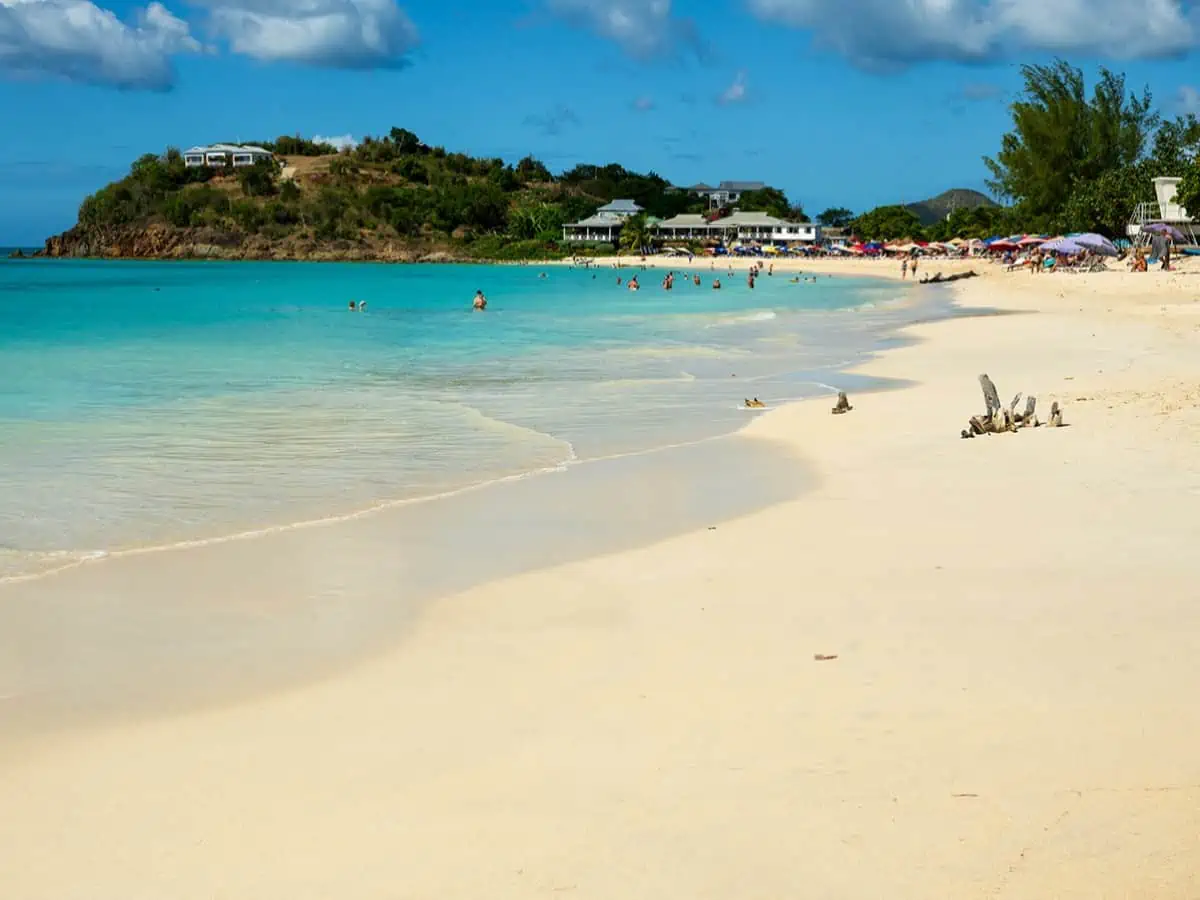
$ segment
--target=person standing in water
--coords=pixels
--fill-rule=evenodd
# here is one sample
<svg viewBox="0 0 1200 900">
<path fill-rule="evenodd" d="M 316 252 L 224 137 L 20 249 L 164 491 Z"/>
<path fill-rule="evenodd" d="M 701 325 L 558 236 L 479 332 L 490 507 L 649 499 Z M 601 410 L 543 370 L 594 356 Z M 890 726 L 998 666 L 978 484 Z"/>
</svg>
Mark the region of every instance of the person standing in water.
<svg viewBox="0 0 1200 900">
<path fill-rule="evenodd" d="M 482 291 L 478 289 L 473 301 L 473 311 L 481 311 L 486 310 L 487 304 L 487 300 Z"/>
</svg>

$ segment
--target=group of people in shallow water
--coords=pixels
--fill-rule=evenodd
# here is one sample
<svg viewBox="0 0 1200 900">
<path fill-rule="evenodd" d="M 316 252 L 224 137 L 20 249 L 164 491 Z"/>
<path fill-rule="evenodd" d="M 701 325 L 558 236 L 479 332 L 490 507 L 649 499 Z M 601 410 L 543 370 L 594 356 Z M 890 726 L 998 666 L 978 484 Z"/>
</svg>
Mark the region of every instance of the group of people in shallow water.
<svg viewBox="0 0 1200 900">
<path fill-rule="evenodd" d="M 747 273 L 747 288 L 755 289 L 756 281 L 762 275 L 763 267 L 762 262 L 754 262 Z M 641 287 L 638 277 L 635 273 L 625 281 L 619 274 L 616 278 L 617 287 L 624 285 L 629 291 L 638 291 Z M 668 271 L 663 278 L 661 284 L 662 288 L 668 291 L 673 290 L 677 274 L 673 271 Z M 818 278 L 814 275 L 805 275 L 799 274 L 789 280 L 790 284 L 809 283 L 815 283 Z M 696 286 L 701 286 L 702 282 L 700 274 L 683 272 L 682 277 L 685 282 L 690 281 Z M 713 290 L 722 290 L 722 283 L 720 278 L 714 278 L 711 285 Z M 773 263 L 767 267 L 767 276 L 773 275 Z M 735 274 L 734 269 L 729 269 L 727 274 L 731 279 Z"/>
<path fill-rule="evenodd" d="M 762 263 L 758 262 L 751 265 L 747 275 L 747 287 L 754 289 L 756 279 L 762 272 Z M 487 309 L 488 301 L 482 290 L 477 290 L 473 299 L 472 307 L 473 311 L 483 311 Z M 675 279 L 675 271 L 668 271 L 662 282 L 663 290 L 673 290 Z M 348 307 L 350 311 L 362 312 L 367 309 L 367 301 L 350 300 Z M 639 291 L 641 286 L 635 273 L 624 283 L 629 291 Z M 684 274 L 684 281 L 691 280 L 695 286 L 702 286 L 701 276 L 697 273 Z M 790 283 L 815 282 L 816 276 L 797 276 L 790 279 Z M 720 278 L 713 278 L 712 290 L 720 290 L 722 286 Z M 618 275 L 615 281 L 619 287 L 623 284 L 623 279 Z M 768 267 L 767 275 L 773 275 L 773 264 Z M 543 271 L 538 277 L 543 280 L 549 276 Z M 734 271 L 730 268 L 728 275 L 733 278 Z M 747 400 L 748 407 L 754 405 Z"/>
</svg>

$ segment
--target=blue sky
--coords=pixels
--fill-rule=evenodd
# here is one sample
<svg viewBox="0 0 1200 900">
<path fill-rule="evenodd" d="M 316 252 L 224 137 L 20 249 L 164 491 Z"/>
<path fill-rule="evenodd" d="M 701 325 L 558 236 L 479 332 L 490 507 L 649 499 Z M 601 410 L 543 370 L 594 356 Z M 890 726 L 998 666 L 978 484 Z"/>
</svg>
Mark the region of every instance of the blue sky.
<svg viewBox="0 0 1200 900">
<path fill-rule="evenodd" d="M 676 183 L 755 178 L 781 187 L 812 214 L 834 204 L 861 210 L 883 203 L 916 201 L 950 187 L 983 187 L 982 155 L 994 152 L 1008 123 L 1006 104 L 1019 85 L 1018 64 L 1063 56 L 1090 70 L 1102 63 L 1128 74 L 1133 85 L 1149 84 L 1164 112 L 1200 111 L 1195 49 L 1200 42 L 1200 5 L 1193 0 L 918 0 L 303 0 L 196 0 L 144 5 L 123 0 L 0 0 L 0 104 L 5 120 L 0 149 L 0 244 L 34 244 L 71 225 L 83 196 L 122 174 L 135 157 L 167 146 L 292 135 L 358 138 L 399 125 L 449 149 L 515 160 L 530 152 L 557 170 L 582 162 L 618 162 L 638 170 L 653 169 Z"/>
</svg>

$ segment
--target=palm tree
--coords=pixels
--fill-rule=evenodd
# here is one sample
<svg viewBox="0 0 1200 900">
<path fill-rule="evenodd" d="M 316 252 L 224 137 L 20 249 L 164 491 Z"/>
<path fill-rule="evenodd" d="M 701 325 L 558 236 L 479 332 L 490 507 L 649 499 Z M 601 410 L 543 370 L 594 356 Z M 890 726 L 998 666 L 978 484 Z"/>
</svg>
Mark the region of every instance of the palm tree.
<svg viewBox="0 0 1200 900">
<path fill-rule="evenodd" d="M 620 244 L 622 248 L 639 253 L 645 253 L 651 242 L 651 237 L 644 214 L 638 214 L 626 219 L 620 234 Z"/>
</svg>

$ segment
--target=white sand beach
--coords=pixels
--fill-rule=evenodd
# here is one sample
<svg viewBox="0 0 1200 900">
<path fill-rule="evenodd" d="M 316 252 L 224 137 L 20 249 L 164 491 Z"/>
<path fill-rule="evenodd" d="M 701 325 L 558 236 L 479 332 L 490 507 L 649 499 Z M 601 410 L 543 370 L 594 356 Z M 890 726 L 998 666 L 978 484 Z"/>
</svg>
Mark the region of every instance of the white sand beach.
<svg viewBox="0 0 1200 900">
<path fill-rule="evenodd" d="M 1011 312 L 915 326 L 913 343 L 870 362 L 866 373 L 913 381 L 907 389 L 855 397 L 850 415 L 832 416 L 825 400 L 771 410 L 748 426 L 752 436 L 792 446 L 820 480 L 798 500 L 653 545 L 486 585 L 436 603 L 392 651 L 308 686 L 213 709 L 89 729 L 0 755 L 0 896 L 23 900 L 505 898 L 957 898 L 1190 898 L 1200 889 L 1200 585 L 1200 274 L 1026 276 L 978 265 L 985 276 L 953 286 L 963 305 Z M 969 415 L 982 411 L 978 374 L 990 373 L 1005 400 L 1020 390 L 1063 405 L 1067 427 L 960 440 Z M 802 260 L 804 271 L 899 275 L 894 264 Z"/>
</svg>

